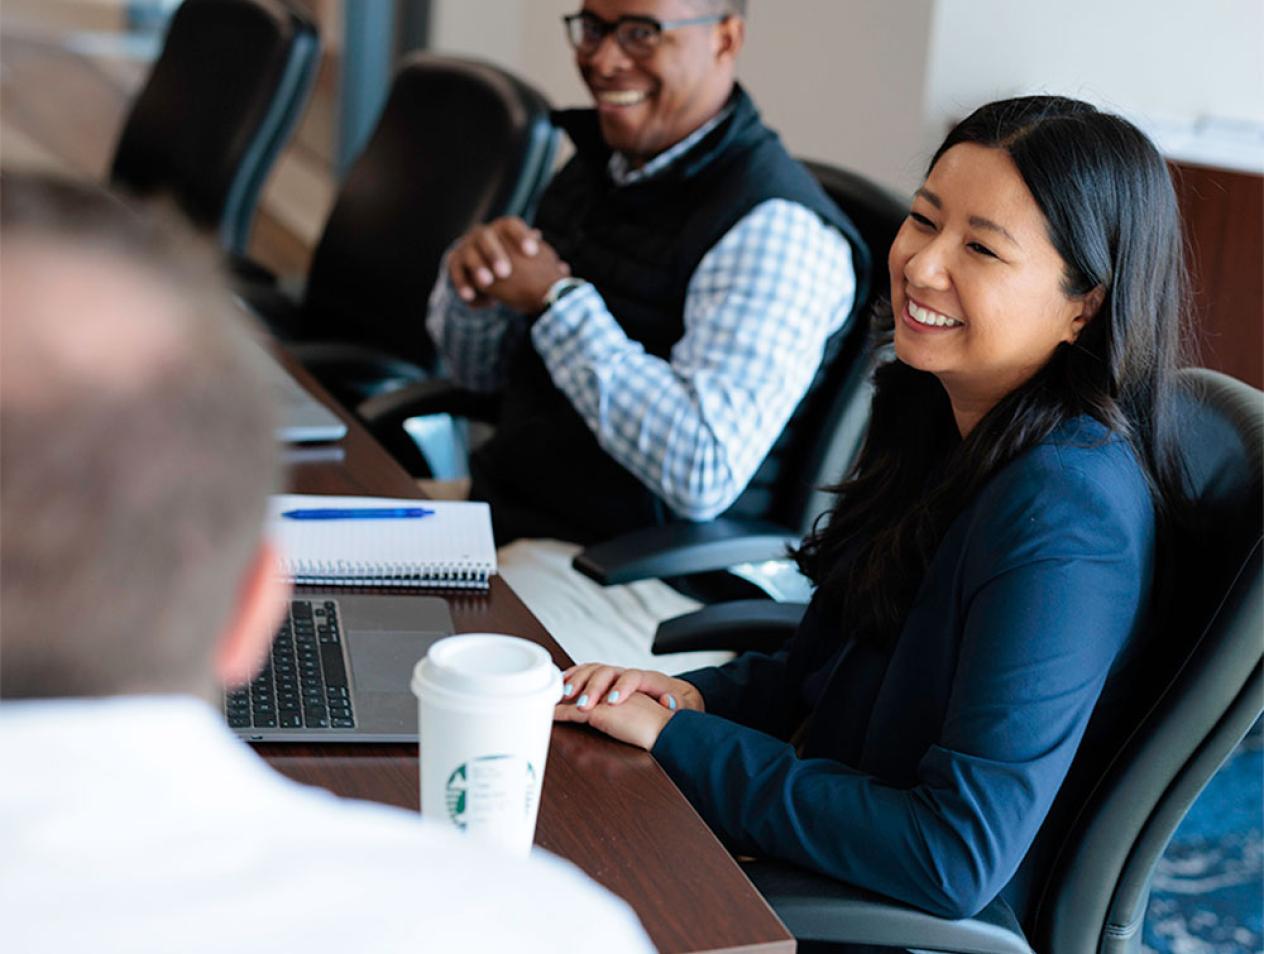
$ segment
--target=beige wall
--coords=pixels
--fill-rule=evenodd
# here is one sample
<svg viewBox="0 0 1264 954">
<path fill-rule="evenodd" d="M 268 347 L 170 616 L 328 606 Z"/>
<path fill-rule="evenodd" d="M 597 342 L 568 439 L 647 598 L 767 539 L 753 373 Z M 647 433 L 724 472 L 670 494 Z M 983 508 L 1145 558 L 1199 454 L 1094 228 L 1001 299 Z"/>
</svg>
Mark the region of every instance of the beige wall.
<svg viewBox="0 0 1264 954">
<path fill-rule="evenodd" d="M 778 129 L 792 152 L 849 166 L 900 189 L 913 189 L 948 120 L 991 98 L 1038 90 L 1076 95 L 1144 119 L 1186 121 L 1207 115 L 1264 122 L 1264 2 L 1256 0 L 1069 0 L 1047 3 L 1036 0 L 749 0 L 749 31 L 739 73 L 773 127 Z M 437 48 L 489 58 L 525 76 L 560 106 L 586 102 L 562 33 L 559 17 L 578 8 L 581 0 L 434 0 L 433 42 Z"/>
<path fill-rule="evenodd" d="M 793 153 L 847 165 L 887 182 L 913 186 L 922 158 L 910 159 L 919 150 L 921 108 L 933 0 L 750 0 L 749 28 L 739 74 L 763 110 L 767 121 L 781 133 Z M 484 57 L 524 75 L 559 106 L 587 104 L 588 96 L 578 79 L 560 18 L 580 7 L 580 0 L 434 0 L 431 42 L 437 50 Z M 892 62 L 906 64 L 893 71 Z"/>
<path fill-rule="evenodd" d="M 921 176 L 922 103 L 931 32 L 933 0 L 750 0 L 748 41 L 739 73 L 764 111 L 766 121 L 780 132 L 792 154 L 827 160 L 856 170 L 891 185 L 911 191 Z"/>
<path fill-rule="evenodd" d="M 926 142 L 937 142 L 950 123 L 980 103 L 1004 96 L 1041 92 L 1070 95 L 1125 114 L 1153 132 L 1208 119 L 1264 124 L 1264 2 L 1253 0 L 1059 0 L 1056 4 L 1007 0 L 936 0 L 926 92 Z"/>
</svg>

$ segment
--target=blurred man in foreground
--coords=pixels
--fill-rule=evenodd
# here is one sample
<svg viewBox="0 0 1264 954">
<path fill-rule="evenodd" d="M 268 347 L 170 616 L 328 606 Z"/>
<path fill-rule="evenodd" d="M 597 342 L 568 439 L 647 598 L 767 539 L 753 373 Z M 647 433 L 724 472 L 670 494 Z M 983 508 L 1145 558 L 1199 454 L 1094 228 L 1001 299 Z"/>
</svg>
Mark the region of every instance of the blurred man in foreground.
<svg viewBox="0 0 1264 954">
<path fill-rule="evenodd" d="M 6 177 L 0 187 L 0 664 L 0 949 L 12 951 L 556 950 L 563 937 L 600 937 L 605 950 L 650 950 L 631 911 L 558 860 L 542 856 L 523 862 L 488 854 L 395 808 L 341 800 L 278 777 L 227 731 L 218 705 L 221 684 L 248 680 L 263 659 L 288 595 L 262 533 L 266 498 L 279 479 L 268 390 L 248 335 L 202 251 L 124 210 L 110 197 L 78 187 Z"/>
</svg>

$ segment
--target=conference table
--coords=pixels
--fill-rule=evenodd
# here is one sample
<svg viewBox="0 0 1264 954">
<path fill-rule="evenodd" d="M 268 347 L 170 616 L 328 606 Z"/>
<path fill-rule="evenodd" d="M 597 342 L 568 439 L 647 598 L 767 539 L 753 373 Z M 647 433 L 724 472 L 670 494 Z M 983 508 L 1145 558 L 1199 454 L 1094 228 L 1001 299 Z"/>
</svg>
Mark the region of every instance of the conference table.
<svg viewBox="0 0 1264 954">
<path fill-rule="evenodd" d="M 794 951 L 796 943 L 723 846 L 649 754 L 607 738 L 584 726 L 554 725 L 543 786 L 535 844 L 565 858 L 631 905 L 660 952 L 754 952 L 780 954 Z M 322 787 L 342 796 L 372 800 L 419 810 L 418 750 L 416 744 L 270 744 L 254 746 L 273 768 L 298 781 Z M 288 482 L 292 492 L 422 497 L 419 486 L 357 422 L 342 411 L 296 362 L 281 352 L 280 359 L 300 382 L 347 421 L 348 435 L 336 445 L 287 448 Z M 495 576 L 486 594 L 415 591 L 447 598 L 457 632 L 500 632 L 527 638 L 545 647 L 562 669 L 572 662 L 501 578 Z"/>
</svg>

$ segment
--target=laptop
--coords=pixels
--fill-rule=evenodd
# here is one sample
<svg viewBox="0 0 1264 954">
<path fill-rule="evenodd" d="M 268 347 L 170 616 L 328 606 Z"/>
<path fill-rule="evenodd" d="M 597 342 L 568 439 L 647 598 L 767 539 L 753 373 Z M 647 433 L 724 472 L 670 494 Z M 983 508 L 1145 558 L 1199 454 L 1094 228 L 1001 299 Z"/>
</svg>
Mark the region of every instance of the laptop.
<svg viewBox="0 0 1264 954">
<path fill-rule="evenodd" d="M 279 412 L 279 422 L 276 433 L 277 440 L 286 443 L 317 443 L 341 440 L 347 433 L 346 425 L 331 409 L 315 398 L 273 357 L 265 352 L 267 372 L 274 400 Z"/>
<path fill-rule="evenodd" d="M 249 685 L 224 692 L 224 709 L 230 729 L 245 740 L 263 742 L 416 742 L 418 738 L 418 707 L 409 683 L 415 666 L 435 641 L 454 632 L 446 600 L 436 597 L 314 593 L 295 593 L 262 672 Z"/>
</svg>

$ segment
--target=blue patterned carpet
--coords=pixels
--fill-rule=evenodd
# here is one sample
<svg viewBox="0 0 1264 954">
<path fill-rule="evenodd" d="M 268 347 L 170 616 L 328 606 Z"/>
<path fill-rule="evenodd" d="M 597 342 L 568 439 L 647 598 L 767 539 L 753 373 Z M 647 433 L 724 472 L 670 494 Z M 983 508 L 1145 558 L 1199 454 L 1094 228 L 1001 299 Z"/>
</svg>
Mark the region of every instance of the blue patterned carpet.
<svg viewBox="0 0 1264 954">
<path fill-rule="evenodd" d="M 1264 783 L 1264 722 L 1259 722 L 1209 784 L 1178 829 L 1158 867 L 1144 929 L 1144 950 L 1156 954 L 1261 954 L 1264 950 L 1264 872 L 1261 842 Z"/>
</svg>

